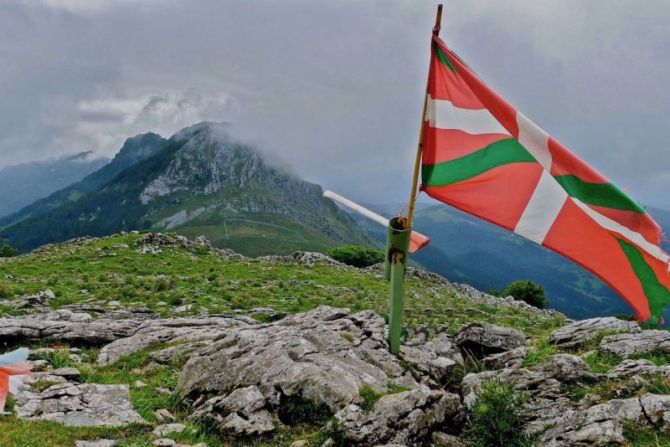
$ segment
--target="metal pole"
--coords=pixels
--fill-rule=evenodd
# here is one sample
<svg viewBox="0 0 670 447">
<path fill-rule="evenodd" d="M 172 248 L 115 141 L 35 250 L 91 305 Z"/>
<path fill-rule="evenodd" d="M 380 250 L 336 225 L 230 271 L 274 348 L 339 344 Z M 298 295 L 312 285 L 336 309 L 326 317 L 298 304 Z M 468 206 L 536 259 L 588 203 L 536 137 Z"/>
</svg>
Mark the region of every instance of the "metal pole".
<svg viewBox="0 0 670 447">
<path fill-rule="evenodd" d="M 411 230 L 418 185 L 418 179 L 423 147 L 424 126 L 427 109 L 428 92 L 430 75 L 427 77 L 421 123 L 414 168 L 408 215 L 406 219 L 401 216 L 391 219 L 388 227 L 385 269 L 385 275 L 391 286 L 389 310 L 389 345 L 391 353 L 395 354 L 399 353 L 403 321 L 404 284 Z M 438 6 L 433 34 L 437 35 L 440 29 L 442 10 L 442 4 Z"/>
<path fill-rule="evenodd" d="M 390 220 L 388 228 L 386 260 L 385 265 L 385 272 L 386 278 L 390 281 L 391 289 L 389 311 L 389 341 L 390 351 L 394 354 L 399 353 L 403 318 L 404 282 L 411 231 L 405 228 L 400 218 L 397 217 Z"/>
<path fill-rule="evenodd" d="M 418 186 L 418 180 L 420 168 L 423 149 L 423 143 L 425 120 L 427 111 L 429 82 L 430 76 L 427 77 L 422 116 L 420 126 L 419 138 L 417 146 L 413 175 L 408 213 L 405 223 L 405 228 L 411 228 L 413 220 L 416 199 Z M 438 4 L 435 23 L 433 30 L 433 35 L 438 35 L 440 30 L 443 4 Z"/>
</svg>

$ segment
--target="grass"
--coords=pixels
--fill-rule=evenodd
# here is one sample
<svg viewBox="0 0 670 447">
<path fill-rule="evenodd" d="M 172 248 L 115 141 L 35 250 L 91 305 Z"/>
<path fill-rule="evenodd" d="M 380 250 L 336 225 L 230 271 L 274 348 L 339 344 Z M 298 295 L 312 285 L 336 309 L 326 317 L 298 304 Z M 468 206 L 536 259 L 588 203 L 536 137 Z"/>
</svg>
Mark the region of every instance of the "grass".
<svg viewBox="0 0 670 447">
<path fill-rule="evenodd" d="M 338 269 L 322 265 L 308 266 L 223 257 L 202 248 L 192 251 L 179 247 L 163 247 L 160 254 L 141 254 L 135 242 L 141 235 L 112 236 L 79 246 L 75 244 L 48 246 L 36 252 L 0 263 L 0 292 L 11 299 L 50 288 L 56 294 L 50 305 L 54 310 L 69 304 L 88 303 L 103 307 L 114 301 L 120 308 L 147 307 L 162 316 L 172 316 L 174 306 L 193 305 L 193 313 L 204 309 L 211 314 L 228 314 L 257 307 L 269 307 L 278 312 L 293 313 L 306 311 L 324 304 L 358 311 L 370 309 L 383 316 L 387 314 L 388 284 L 379 273 L 368 273 L 354 268 Z M 178 442 L 189 444 L 205 442 L 211 447 L 228 446 L 208 427 L 186 421 L 190 410 L 174 391 L 183 359 L 177 359 L 171 364 L 150 368 L 152 351 L 166 346 L 153 345 L 110 366 L 99 366 L 94 363 L 100 350 L 96 347 L 83 348 L 78 354 L 82 359 L 81 365 L 71 360 L 69 346 L 56 346 L 56 350 L 44 357 L 56 368 L 75 366 L 81 371 L 81 381 L 89 383 L 129 385 L 132 405 L 149 425 L 110 430 L 100 429 L 71 429 L 52 422 L 23 421 L 13 417 L 0 418 L 0 445 L 23 447 L 69 447 L 78 439 L 96 439 L 108 436 L 121 441 L 121 446 L 150 446 L 152 441 L 148 433 L 157 422 L 153 412 L 164 407 L 188 426 L 184 433 L 171 435 Z M 474 321 L 485 321 L 518 329 L 532 337 L 546 338 L 556 328 L 563 324 L 563 319 L 506 306 L 483 306 L 464 298 L 435 282 L 411 278 L 406 283 L 405 334 L 420 326 L 431 332 L 447 323 L 452 334 L 463 324 Z M 298 439 L 306 440 L 309 446 L 319 446 L 330 436 L 338 437 L 337 427 L 321 428 L 332 414 L 314 403 L 292 400 L 283 402 L 282 418 L 291 424 L 279 428 L 272 437 L 248 442 L 256 446 L 285 446 Z M 372 408 L 377 400 L 386 394 L 405 391 L 403 387 L 391 386 L 386 393 L 372 393 L 363 389 L 361 396 L 367 408 Z M 0 307 L 0 313 L 9 315 L 20 313 L 4 302 Z M 343 340 L 353 342 L 351 334 L 342 333 Z M 38 383 L 37 387 L 46 389 L 49 383 Z M 147 386 L 134 386 L 138 379 Z M 48 347 L 43 342 L 35 347 Z M 481 365 L 470 368 L 482 370 Z"/>
<path fill-rule="evenodd" d="M 393 394 L 397 394 L 409 390 L 408 388 L 400 385 L 395 384 L 391 384 L 385 392 L 381 392 L 377 391 L 369 385 L 365 385 L 359 389 L 359 395 L 362 400 L 361 408 L 365 411 L 370 411 L 375 407 L 376 402 L 384 396 Z"/>
<path fill-rule="evenodd" d="M 464 433 L 465 439 L 469 441 L 469 445 L 473 447 L 532 447 L 533 439 L 523 433 L 527 418 L 525 407 L 526 395 L 515 393 L 511 386 L 494 380 L 483 384 L 477 400 L 472 408 L 468 425 Z"/>
<path fill-rule="evenodd" d="M 557 354 L 558 352 L 556 345 L 550 343 L 548 338 L 544 337 L 534 341 L 523 363 L 523 367 L 529 367 L 540 364 L 544 364 L 551 356 Z"/>
<path fill-rule="evenodd" d="M 590 371 L 594 373 L 602 374 L 606 373 L 615 366 L 617 366 L 623 359 L 617 356 L 606 354 L 597 351 L 582 357 L 589 367 Z"/>
<path fill-rule="evenodd" d="M 0 278 L 11 278 L 3 282 L 15 297 L 50 288 L 56 294 L 50 305 L 55 309 L 68 304 L 88 302 L 100 305 L 113 301 L 119 302 L 122 307 L 135 306 L 147 307 L 163 315 L 169 315 L 171 306 L 190 304 L 213 313 L 229 313 L 237 309 L 250 309 L 254 307 L 271 307 L 277 311 L 294 313 L 308 310 L 323 304 L 350 308 L 354 311 L 370 309 L 382 315 L 387 313 L 388 285 L 379 275 L 368 274 L 356 269 L 337 270 L 320 264 L 313 267 L 241 259 L 223 258 L 206 250 L 191 252 L 179 247 L 168 247 L 158 254 L 140 254 L 134 244 L 139 235 L 126 235 L 107 238 L 80 246 L 68 245 L 51 246 L 26 256 L 15 258 L 0 264 Z M 407 284 L 407 297 L 404 317 L 408 327 L 426 326 L 435 328 L 449 321 L 450 331 L 455 332 L 461 324 L 474 321 L 486 321 L 518 329 L 530 336 L 545 336 L 562 324 L 562 318 L 542 315 L 508 306 L 481 306 L 426 280 L 408 279 Z"/>
<path fill-rule="evenodd" d="M 626 447 L 670 447 L 670 434 L 667 429 L 657 428 L 643 427 L 634 422 L 626 422 L 624 425 L 624 437 L 626 440 Z"/>
</svg>

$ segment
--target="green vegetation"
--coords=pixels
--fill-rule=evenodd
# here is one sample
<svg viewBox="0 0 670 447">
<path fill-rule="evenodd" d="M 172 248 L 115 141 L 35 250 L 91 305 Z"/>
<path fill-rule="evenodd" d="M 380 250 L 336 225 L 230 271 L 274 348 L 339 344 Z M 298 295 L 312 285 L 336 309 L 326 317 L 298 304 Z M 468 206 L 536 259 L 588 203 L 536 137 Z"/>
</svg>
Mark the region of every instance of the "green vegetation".
<svg viewBox="0 0 670 447">
<path fill-rule="evenodd" d="M 11 298 L 15 295 L 14 294 L 9 286 L 5 283 L 0 282 L 0 299 L 7 299 Z"/>
<path fill-rule="evenodd" d="M 465 437 L 472 447 L 532 447 L 532 438 L 522 433 L 527 419 L 523 406 L 526 400 L 525 395 L 515 393 L 509 385 L 496 381 L 491 381 L 484 384 L 472 409 L 470 419 L 465 432 Z"/>
<path fill-rule="evenodd" d="M 295 396 L 283 398 L 278 411 L 278 416 L 281 422 L 287 425 L 292 426 L 303 423 L 314 424 L 319 424 L 328 420 L 333 415 L 330 410 L 324 403 L 317 403 L 303 397 Z"/>
<path fill-rule="evenodd" d="M 409 390 L 405 387 L 400 385 L 391 384 L 386 392 L 380 392 L 368 385 L 363 386 L 359 391 L 359 395 L 363 401 L 361 405 L 361 408 L 366 411 L 371 411 L 376 403 L 379 399 L 386 395 L 396 394 Z"/>
<path fill-rule="evenodd" d="M 667 429 L 659 428 L 654 428 L 644 427 L 632 421 L 624 424 L 624 437 L 627 442 L 626 447 L 670 447 L 670 434 Z"/>
<path fill-rule="evenodd" d="M 220 256 L 207 250 L 190 251 L 180 247 L 165 247 L 157 254 L 141 254 L 135 241 L 142 236 L 131 234 L 106 238 L 82 245 L 49 246 L 28 255 L 7 260 L 0 264 L 0 295 L 9 298 L 51 289 L 56 294 L 50 305 L 55 309 L 72 303 L 94 303 L 101 306 L 114 300 L 124 307 L 135 306 L 147 307 L 164 316 L 171 314 L 170 305 L 193 305 L 192 314 L 206 309 L 211 313 L 229 313 L 237 309 L 250 309 L 256 307 L 270 307 L 277 311 L 292 313 L 310 310 L 322 304 L 349 308 L 353 311 L 372 310 L 384 316 L 387 312 L 388 283 L 375 275 L 355 270 L 338 270 L 326 265 L 305 266 Z M 508 306 L 481 306 L 427 280 L 410 278 L 406 282 L 407 293 L 404 318 L 409 332 L 422 325 L 432 333 L 434 329 L 448 322 L 451 333 L 467 322 L 483 321 L 516 328 L 533 337 L 545 337 L 563 323 L 563 318 L 539 314 Z"/>
<path fill-rule="evenodd" d="M 18 253 L 18 251 L 9 245 L 5 244 L 3 244 L 0 248 L 0 258 L 7 258 L 16 256 Z"/>
<path fill-rule="evenodd" d="M 80 244 L 50 246 L 33 253 L 0 262 L 0 290 L 9 300 L 50 288 L 55 295 L 50 304 L 54 309 L 73 303 L 89 303 L 104 307 L 114 301 L 121 307 L 147 307 L 162 315 L 174 315 L 173 306 L 192 304 L 191 314 L 206 310 L 211 314 L 227 314 L 256 307 L 270 307 L 279 312 L 295 313 L 312 309 L 320 305 L 348 307 L 354 311 L 370 309 L 383 316 L 387 313 L 388 283 L 376 275 L 353 269 L 338 269 L 325 265 L 309 266 L 221 256 L 204 248 L 191 251 L 180 246 L 162 246 L 160 254 L 141 253 L 136 241 L 142 235 L 128 234 Z M 95 429 L 65 429 L 59 424 L 34 421 L 20 421 L 14 417 L 0 418 L 0 445 L 34 447 L 74 447 L 76 439 L 93 439 L 109 436 L 123 440 L 122 446 L 151 446 L 152 439 L 149 433 L 157 422 L 153 413 L 156 409 L 167 408 L 183 423 L 190 410 L 175 392 L 178 374 L 184 359 L 178 359 L 168 365 L 155 365 L 150 352 L 169 346 L 153 345 L 110 366 L 97 366 L 98 349 L 91 348 L 76 352 L 84 361 L 78 365 L 83 383 L 129 384 L 132 405 L 151 425 L 124 428 L 114 431 Z M 481 306 L 427 279 L 408 278 L 405 313 L 406 333 L 414 332 L 420 327 L 432 333 L 447 322 L 452 333 L 468 321 L 486 321 L 516 328 L 533 337 L 546 338 L 551 331 L 563 324 L 562 318 L 527 311 L 509 306 Z M 336 425 L 326 434 L 321 427 L 331 413 L 314 402 L 283 401 L 282 417 L 293 424 L 278 431 L 272 439 L 257 440 L 256 446 L 285 446 L 297 439 L 306 439 L 310 446 L 319 446 L 329 436 L 337 436 Z M 187 431 L 172 437 L 183 444 L 207 443 L 209 447 L 228 445 L 217 439 L 208 425 L 186 421 Z M 43 356 L 55 367 L 74 366 L 69 346 L 57 345 L 55 352 Z M 385 393 L 377 395 L 362 390 L 363 400 L 370 409 L 382 395 L 406 391 L 401 386 L 391 386 Z M 17 312 L 8 306 L 0 306 L 0 313 Z M 353 339 L 350 334 L 342 333 L 343 340 Z M 42 382 L 37 387 L 48 387 L 50 383 Z"/>
<path fill-rule="evenodd" d="M 381 251 L 366 247 L 354 245 L 348 245 L 334 248 L 327 251 L 328 256 L 342 263 L 360 268 L 364 268 L 379 263 L 384 262 L 384 255 Z"/>
<path fill-rule="evenodd" d="M 503 292 L 501 296 L 512 296 L 517 300 L 521 300 L 535 307 L 542 309 L 546 308 L 548 303 L 545 293 L 544 288 L 540 285 L 528 280 L 518 280 L 509 284 Z"/>
<path fill-rule="evenodd" d="M 558 350 L 556 346 L 548 341 L 548 338 L 541 338 L 534 341 L 529 352 L 524 360 L 524 367 L 530 367 L 535 365 L 544 363 L 553 355 L 557 354 Z"/>
</svg>

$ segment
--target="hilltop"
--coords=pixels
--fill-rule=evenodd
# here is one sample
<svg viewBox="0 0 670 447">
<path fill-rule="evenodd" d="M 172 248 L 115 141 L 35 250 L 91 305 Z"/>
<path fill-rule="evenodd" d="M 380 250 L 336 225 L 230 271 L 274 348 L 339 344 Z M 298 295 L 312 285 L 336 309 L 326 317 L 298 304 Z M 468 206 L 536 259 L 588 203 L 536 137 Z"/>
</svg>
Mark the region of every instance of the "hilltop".
<svg viewBox="0 0 670 447">
<path fill-rule="evenodd" d="M 379 265 L 364 269 L 345 266 L 315 252 L 253 259 L 214 247 L 204 237 L 193 241 L 173 234 L 135 233 L 98 238 L 81 238 L 62 244 L 46 246 L 24 256 L 0 261 L 0 339 L 5 347 L 28 345 L 37 373 L 19 390 L 10 407 L 14 415 L 0 419 L 0 445 L 78 446 L 223 445 L 311 446 L 356 445 L 462 445 L 478 411 L 477 399 L 491 399 L 491 383 L 500 383 L 496 389 L 522 396 L 527 412 L 515 437 L 525 432 L 540 445 L 655 445 L 670 442 L 662 430 L 654 428 L 670 414 L 669 360 L 670 332 L 640 329 L 636 323 L 609 318 L 572 322 L 557 312 L 533 308 L 522 302 L 494 297 L 414 267 L 408 270 L 405 341 L 398 358 L 388 353 L 385 318 L 388 288 Z"/>
</svg>

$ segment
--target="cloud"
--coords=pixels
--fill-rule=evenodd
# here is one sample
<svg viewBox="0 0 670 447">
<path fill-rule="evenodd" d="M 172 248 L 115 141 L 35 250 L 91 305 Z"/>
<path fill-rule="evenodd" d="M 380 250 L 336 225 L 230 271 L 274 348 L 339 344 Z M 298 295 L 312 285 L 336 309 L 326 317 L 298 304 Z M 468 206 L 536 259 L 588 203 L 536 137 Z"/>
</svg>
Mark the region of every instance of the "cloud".
<svg viewBox="0 0 670 447">
<path fill-rule="evenodd" d="M 153 0 L 18 0 L 25 6 L 33 8 L 46 8 L 54 10 L 60 10 L 72 13 L 98 13 L 116 7 L 144 3 L 148 2 Z"/>
<path fill-rule="evenodd" d="M 99 154 L 112 155 L 117 151 L 122 138 L 145 132 L 152 131 L 168 137 L 178 130 L 196 122 L 212 120 L 219 120 L 224 117 L 231 117 L 235 109 L 235 103 L 224 94 L 213 93 L 205 95 L 194 88 L 184 91 L 169 91 L 158 94 L 135 97 L 110 97 L 80 100 L 76 106 L 77 117 L 74 121 L 69 118 L 61 125 L 68 130 L 64 133 L 70 141 L 76 141 L 78 147 L 94 147 Z"/>
<path fill-rule="evenodd" d="M 268 0 L 261 2 L 238 0 L 13 0 L 0 17 L 0 92 L 0 165 L 87 150 L 111 155 L 129 135 L 150 130 L 166 135 L 200 120 L 231 121 L 235 133 L 287 161 L 303 176 L 359 200 L 399 202 L 407 196 L 428 59 L 428 41 L 436 4 L 431 0 L 356 1 Z M 670 18 L 670 1 L 611 2 L 606 0 L 450 0 L 445 6 L 442 35 L 489 85 L 558 139 L 642 201 L 670 205 L 663 192 L 670 160 L 665 145 L 666 117 L 670 115 L 670 90 L 664 87 L 670 77 L 670 61 L 665 55 L 670 47 L 670 35 L 664 30 Z"/>
</svg>

